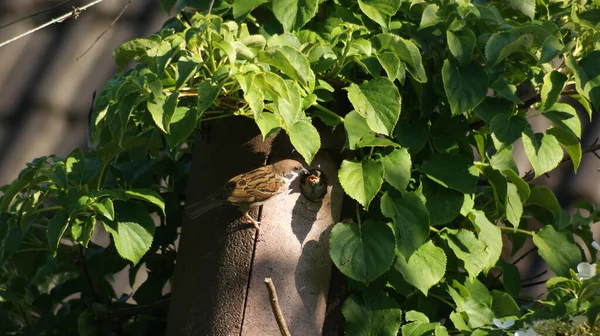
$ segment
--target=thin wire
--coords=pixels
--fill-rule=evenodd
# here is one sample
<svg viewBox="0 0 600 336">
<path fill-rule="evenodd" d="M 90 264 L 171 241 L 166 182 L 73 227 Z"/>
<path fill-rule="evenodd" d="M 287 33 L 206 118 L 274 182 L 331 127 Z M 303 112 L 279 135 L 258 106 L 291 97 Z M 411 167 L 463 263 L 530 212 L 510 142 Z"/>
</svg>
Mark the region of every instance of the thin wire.
<svg viewBox="0 0 600 336">
<path fill-rule="evenodd" d="M 53 19 L 39 26 L 24 33 L 4 42 L 0 43 L 0 48 L 19 39 L 51 25 L 61 22 L 72 16 L 78 17 L 80 13 L 89 8 L 105 0 L 96 0 L 82 7 L 74 7 L 72 11 L 61 16 Z"/>
<path fill-rule="evenodd" d="M 12 22 L 0 26 L 0 30 L 10 26 L 22 21 L 36 16 L 47 12 L 71 2 L 73 2 L 76 0 L 67 0 L 48 8 L 34 13 L 18 19 Z"/>
</svg>

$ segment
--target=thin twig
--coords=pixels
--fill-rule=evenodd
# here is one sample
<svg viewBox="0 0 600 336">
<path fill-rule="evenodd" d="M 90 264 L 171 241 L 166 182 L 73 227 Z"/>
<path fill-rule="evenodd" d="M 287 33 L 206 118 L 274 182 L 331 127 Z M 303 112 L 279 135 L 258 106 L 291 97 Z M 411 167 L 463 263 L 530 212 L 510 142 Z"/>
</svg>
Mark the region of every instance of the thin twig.
<svg viewBox="0 0 600 336">
<path fill-rule="evenodd" d="M 0 43 L 0 47 L 4 46 L 17 40 L 40 30 L 56 23 L 62 22 L 68 18 L 72 16 L 78 17 L 80 13 L 89 8 L 105 0 L 96 0 L 82 7 L 74 7 L 72 11 L 61 16 L 53 19 L 39 26 L 24 33 L 4 42 Z"/>
<path fill-rule="evenodd" d="M 266 286 L 269 293 L 270 302 L 272 310 L 280 330 L 281 336 L 291 336 L 291 335 L 285 321 L 279 305 L 277 296 L 275 288 L 271 278 L 265 278 L 264 282 Z"/>
<path fill-rule="evenodd" d="M 77 61 L 82 57 L 88 53 L 93 47 L 102 37 L 103 35 L 109 31 L 112 27 L 120 18 L 124 13 L 128 7 L 131 3 L 131 0 L 129 0 L 125 5 L 121 11 L 117 16 L 110 24 L 95 40 L 81 55 L 76 58 L 76 62 Z"/>
<path fill-rule="evenodd" d="M 71 2 L 73 2 L 76 0 L 67 0 L 43 10 L 33 13 L 24 17 L 22 17 L 16 20 L 0 26 L 0 30 L 10 26 L 22 21 L 36 16 L 47 12 Z"/>
<path fill-rule="evenodd" d="M 83 245 L 79 244 L 79 250 L 81 258 L 82 268 L 82 272 L 88 283 L 92 292 L 92 294 L 97 302 L 103 303 L 102 297 L 99 291 L 96 287 L 92 278 L 89 272 L 85 258 L 84 248 Z"/>
<path fill-rule="evenodd" d="M 543 270 L 537 274 L 527 278 L 521 280 L 522 283 L 534 280 L 538 278 L 539 278 L 544 275 L 548 272 L 547 270 Z"/>
</svg>

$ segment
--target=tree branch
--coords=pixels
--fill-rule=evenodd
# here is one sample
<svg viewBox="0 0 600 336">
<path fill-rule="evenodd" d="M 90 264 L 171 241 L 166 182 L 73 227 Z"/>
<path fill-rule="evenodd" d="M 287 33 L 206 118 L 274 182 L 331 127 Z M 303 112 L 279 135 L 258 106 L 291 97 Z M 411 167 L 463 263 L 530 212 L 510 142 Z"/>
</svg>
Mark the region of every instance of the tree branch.
<svg viewBox="0 0 600 336">
<path fill-rule="evenodd" d="M 36 16 L 52 10 L 59 7 L 71 2 L 73 2 L 76 0 L 67 0 L 60 3 L 50 7 L 34 13 L 28 15 L 20 18 L 16 20 L 0 26 L 0 30 L 10 26 L 22 21 Z"/>
<path fill-rule="evenodd" d="M 43 24 L 24 33 L 4 42 L 0 43 L 0 47 L 2 47 L 17 40 L 33 33 L 56 23 L 59 23 L 73 16 L 77 19 L 80 13 L 89 8 L 103 1 L 104 0 L 96 0 L 82 7 L 74 7 L 72 11 L 61 16 L 53 19 Z"/>
<path fill-rule="evenodd" d="M 269 297 L 272 310 L 280 330 L 282 336 L 291 336 L 291 335 L 285 321 L 279 305 L 277 296 L 275 288 L 271 278 L 265 278 L 264 282 L 266 286 L 269 293 Z"/>
</svg>

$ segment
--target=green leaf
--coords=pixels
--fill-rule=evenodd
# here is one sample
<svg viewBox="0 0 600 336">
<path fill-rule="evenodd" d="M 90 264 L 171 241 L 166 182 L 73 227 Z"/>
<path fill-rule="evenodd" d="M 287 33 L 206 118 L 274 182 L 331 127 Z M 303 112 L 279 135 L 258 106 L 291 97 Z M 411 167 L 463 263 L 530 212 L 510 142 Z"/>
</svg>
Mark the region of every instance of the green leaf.
<svg viewBox="0 0 600 336">
<path fill-rule="evenodd" d="M 413 154 L 418 153 L 426 145 L 429 135 L 427 122 L 424 120 L 419 120 L 414 122 L 402 122 L 397 125 L 395 130 L 394 135 L 398 143 L 403 147 L 408 148 L 409 152 Z"/>
<path fill-rule="evenodd" d="M 224 71 L 216 71 L 212 78 L 206 79 L 199 84 L 198 89 L 198 100 L 197 109 L 198 117 L 202 116 L 205 110 L 212 106 L 219 94 L 229 74 Z M 225 67 L 221 68 L 224 69 Z"/>
<path fill-rule="evenodd" d="M 427 210 L 421 199 L 413 193 L 404 193 L 401 199 L 391 197 L 388 192 L 381 197 L 381 208 L 382 214 L 389 218 L 393 219 L 400 237 L 397 246 L 400 253 L 405 256 L 409 256 L 421 246 L 429 237 L 429 215 Z"/>
<path fill-rule="evenodd" d="M 387 75 L 388 79 L 393 82 L 397 79 L 402 83 L 404 83 L 405 77 L 405 70 L 404 66 L 401 62 L 399 57 L 395 54 L 391 52 L 383 52 L 375 55 Z"/>
<path fill-rule="evenodd" d="M 238 21 L 244 18 L 254 9 L 265 3 L 269 2 L 269 0 L 234 0 L 232 6 L 233 13 L 235 21 Z"/>
<path fill-rule="evenodd" d="M 81 244 L 86 248 L 91 237 L 94 227 L 96 221 L 93 216 L 89 216 L 83 220 L 77 218 L 72 221 L 71 226 L 71 232 L 73 239 Z"/>
<path fill-rule="evenodd" d="M 174 91 L 174 92 L 170 94 L 168 98 L 167 98 L 163 107 L 164 111 L 163 118 L 163 122 L 165 129 L 166 133 L 170 133 L 170 127 L 171 121 L 176 110 L 178 101 L 179 93 L 178 91 Z"/>
<path fill-rule="evenodd" d="M 535 133 L 534 135 L 530 129 L 523 133 L 522 139 L 525 152 L 535 171 L 535 177 L 538 177 L 552 170 L 558 166 L 563 157 L 563 152 L 557 139 L 551 134 Z"/>
<path fill-rule="evenodd" d="M 338 177 L 341 185 L 346 193 L 367 209 L 371 201 L 380 189 L 383 182 L 383 163 L 371 159 L 367 159 L 360 162 L 345 160 L 342 163 L 338 173 Z"/>
<path fill-rule="evenodd" d="M 565 60 L 566 65 L 575 72 L 575 80 L 577 92 L 578 92 L 592 102 L 592 104 L 597 110 L 600 106 L 600 51 L 596 50 L 586 55 L 577 63 L 572 55 L 567 55 Z"/>
<path fill-rule="evenodd" d="M 506 216 L 509 222 L 516 228 L 518 227 L 523 213 L 523 206 L 517 187 L 511 183 L 507 183 L 507 192 L 505 206 L 506 212 Z"/>
<path fill-rule="evenodd" d="M 539 206 L 547 210 L 556 218 L 560 218 L 561 207 L 557 199 L 552 190 L 545 186 L 537 185 L 532 187 L 529 197 L 526 204 L 534 204 Z"/>
<path fill-rule="evenodd" d="M 506 4 L 519 12 L 533 20 L 535 15 L 535 7 L 536 3 L 535 0 L 506 0 Z"/>
<path fill-rule="evenodd" d="M 545 75 L 543 80 L 543 84 L 542 88 L 541 95 L 542 102 L 540 106 L 540 110 L 545 111 L 549 109 L 553 105 L 557 102 L 560 97 L 561 92 L 568 77 L 558 71 L 554 70 Z"/>
<path fill-rule="evenodd" d="M 505 99 L 494 97 L 486 97 L 474 110 L 475 115 L 482 120 L 489 124 L 494 117 L 500 114 L 504 114 L 508 115 L 512 112 L 513 104 Z"/>
<path fill-rule="evenodd" d="M 552 271 L 559 276 L 569 276 L 569 269 L 576 269 L 577 264 L 581 261 L 581 252 L 571 236 L 567 236 L 567 234 L 556 231 L 552 225 L 546 225 L 538 232 L 533 234 L 533 242 L 536 246 L 541 257 L 545 260 Z"/>
<path fill-rule="evenodd" d="M 437 14 L 439 8 L 440 7 L 434 4 L 430 4 L 425 7 L 422 14 L 421 19 L 419 26 L 419 30 L 433 26 L 437 24 L 438 23 L 443 21 Z"/>
<path fill-rule="evenodd" d="M 152 118 L 156 125 L 163 133 L 167 133 L 166 128 L 164 122 L 165 118 L 164 113 L 165 113 L 164 108 L 167 96 L 161 91 L 157 93 L 152 93 L 146 104 L 146 106 L 151 115 Z"/>
<path fill-rule="evenodd" d="M 82 310 L 77 319 L 77 331 L 78 335 L 85 336 L 97 336 L 98 332 L 95 317 L 93 312 L 87 309 Z"/>
<path fill-rule="evenodd" d="M 380 157 L 379 161 L 383 163 L 384 171 L 384 180 L 400 191 L 404 191 L 408 185 L 411 177 L 411 156 L 405 148 L 398 148 Z"/>
<path fill-rule="evenodd" d="M 297 81 L 311 92 L 314 90 L 315 84 L 315 76 L 310 66 L 309 60 L 299 51 L 290 46 L 279 46 L 259 53 L 259 60 L 275 67 L 292 79 Z"/>
<path fill-rule="evenodd" d="M 472 62 L 465 67 L 460 68 L 453 65 L 450 61 L 446 59 L 442 69 L 442 75 L 445 92 L 453 115 L 457 115 L 474 108 L 485 98 L 488 86 L 488 76 L 483 67 L 478 62 Z"/>
<path fill-rule="evenodd" d="M 102 200 L 91 204 L 91 208 L 95 210 L 97 214 L 99 214 L 109 220 L 114 220 L 115 213 L 114 210 L 114 206 L 112 201 L 110 198 L 106 198 Z"/>
<path fill-rule="evenodd" d="M 95 157 L 85 157 L 80 149 L 78 148 L 71 152 L 65 160 L 65 164 L 68 180 L 77 185 L 86 185 L 99 174 L 103 166 L 101 161 Z"/>
<path fill-rule="evenodd" d="M 446 271 L 446 256 L 443 250 L 435 245 L 431 240 L 422 245 L 413 253 L 409 256 L 403 256 L 398 249 L 397 252 L 398 256 L 394 265 L 395 269 L 403 275 L 405 281 L 417 288 L 424 294 L 427 295 L 428 290 L 442 279 Z"/>
<path fill-rule="evenodd" d="M 391 17 L 395 14 L 400 7 L 402 0 L 359 0 L 358 3 L 361 11 L 368 17 L 380 25 L 384 28 L 387 28 Z"/>
<path fill-rule="evenodd" d="M 453 189 L 462 193 L 469 194 L 475 192 L 476 187 L 479 174 L 476 168 L 469 159 L 463 156 L 449 153 L 434 153 L 419 167 L 419 171 L 425 174 L 432 180 L 447 188 Z"/>
<path fill-rule="evenodd" d="M 271 135 L 277 130 L 281 127 L 281 121 L 279 117 L 273 113 L 267 112 L 263 112 L 255 121 L 259 128 L 264 140 Z"/>
<path fill-rule="evenodd" d="M 339 223 L 334 226 L 331 232 L 329 240 L 329 252 L 333 262 L 342 273 L 354 280 L 363 282 L 367 284 L 376 279 L 389 269 L 394 259 L 395 240 L 393 232 L 386 223 L 367 220 L 359 225 L 352 223 Z"/>
<path fill-rule="evenodd" d="M 181 144 L 188 139 L 188 138 L 197 127 L 197 117 L 198 115 L 195 108 L 190 109 L 186 107 L 178 107 L 175 111 L 170 128 L 170 133 L 164 135 L 166 139 L 170 149 L 173 149 Z"/>
<path fill-rule="evenodd" d="M 273 0 L 271 7 L 274 14 L 277 19 L 282 25 L 285 32 L 299 30 L 316 14 L 319 2 L 318 0 Z"/>
<path fill-rule="evenodd" d="M 433 332 L 440 326 L 440 322 L 431 323 L 413 322 L 403 324 L 402 329 L 402 336 L 413 336 L 430 335 L 434 335 Z M 438 335 L 437 332 L 435 335 Z"/>
<path fill-rule="evenodd" d="M 149 249 L 152 243 L 155 230 L 155 225 L 153 219 L 143 206 L 139 204 L 131 202 L 116 202 L 116 217 L 115 221 L 107 221 L 103 222 L 105 230 L 111 235 L 119 255 L 125 259 L 130 260 L 135 266 Z"/>
<path fill-rule="evenodd" d="M 518 267 L 512 264 L 508 263 L 501 258 L 500 258 L 496 266 L 499 267 L 502 273 L 502 283 L 508 294 L 516 297 L 520 294 L 521 286 L 520 273 Z"/>
<path fill-rule="evenodd" d="M 139 188 L 141 189 L 136 189 L 126 190 L 125 193 L 129 199 L 137 199 L 145 201 L 153 204 L 157 206 L 161 210 L 163 215 L 165 214 L 165 205 L 163 200 L 161 196 L 153 190 L 149 189 Z"/>
<path fill-rule="evenodd" d="M 160 44 L 160 38 L 155 35 L 145 38 L 140 38 L 129 41 L 124 43 L 115 49 L 113 56 L 117 65 L 122 69 L 126 66 L 129 61 L 136 58 L 140 58 L 147 55 L 148 51 L 152 49 L 158 48 Z"/>
<path fill-rule="evenodd" d="M 396 86 L 388 78 L 379 77 L 367 82 L 365 82 L 360 85 L 352 84 L 347 88 L 348 92 L 348 98 L 357 112 L 366 119 L 369 126 L 373 131 L 381 134 L 390 135 L 393 130 L 400 115 L 401 107 L 401 96 Z"/>
<path fill-rule="evenodd" d="M 440 235 L 448 244 L 454 253 L 462 262 L 470 277 L 474 278 L 486 268 L 487 264 L 488 256 L 486 252 L 484 243 L 477 239 L 474 233 L 470 231 L 462 229 L 460 230 L 444 229 Z"/>
<path fill-rule="evenodd" d="M 522 179 L 514 170 L 510 170 L 506 169 L 508 170 L 503 170 L 503 173 L 517 188 L 518 193 L 522 202 L 526 202 L 530 195 L 530 191 L 529 184 Z"/>
<path fill-rule="evenodd" d="M 495 116 L 491 121 L 490 128 L 496 140 L 502 144 L 502 146 L 496 149 L 501 150 L 506 147 L 512 145 L 516 140 L 520 138 L 522 133 L 526 130 L 529 125 L 528 120 L 524 117 L 519 115 L 511 116 L 508 114 L 503 113 Z"/>
<path fill-rule="evenodd" d="M 543 42 L 541 49 L 541 55 L 539 61 L 540 64 L 546 63 L 551 61 L 560 54 L 563 50 L 564 46 L 559 38 L 555 37 L 557 36 L 549 35 Z"/>
<path fill-rule="evenodd" d="M 556 125 L 560 127 L 569 131 L 578 138 L 581 138 L 581 123 L 577 113 L 574 107 L 568 104 L 560 103 L 554 103 L 549 109 L 549 110 L 543 113 L 543 116 L 552 121 Z"/>
<path fill-rule="evenodd" d="M 422 180 L 423 188 L 423 194 L 426 200 L 426 206 L 430 215 L 430 220 L 432 225 L 438 225 L 448 223 L 458 216 L 464 202 L 464 194 L 454 190 L 446 188 L 435 182 L 429 179 L 425 178 Z"/>
<path fill-rule="evenodd" d="M 289 136 L 291 142 L 294 147 L 302 156 L 309 165 L 321 146 L 319 133 L 315 127 L 308 121 L 301 120 L 292 125 L 289 129 L 286 130 Z"/>
<path fill-rule="evenodd" d="M 554 136 L 562 146 L 571 158 L 571 159 L 575 173 L 576 173 L 581 162 L 582 154 L 581 144 L 578 138 L 571 132 L 563 128 L 551 127 L 546 132 L 546 133 Z"/>
<path fill-rule="evenodd" d="M 341 310 L 346 321 L 344 327 L 345 334 L 351 336 L 369 335 L 390 336 L 397 336 L 402 320 L 402 311 L 395 300 L 382 291 L 375 297 L 365 302 L 364 296 L 352 295 L 345 300 Z"/>
<path fill-rule="evenodd" d="M 365 118 L 355 111 L 353 110 L 347 114 L 344 118 L 344 127 L 346 131 L 347 135 L 347 141 L 346 145 L 348 149 L 355 150 L 361 147 L 357 145 L 359 141 L 365 139 L 370 139 L 375 138 L 375 134 L 369 127 Z"/>
<path fill-rule="evenodd" d="M 373 37 L 371 41 L 374 46 L 378 51 L 378 53 L 382 53 L 384 51 L 390 51 L 397 55 L 404 63 L 407 71 L 411 74 L 416 81 L 420 83 L 427 83 L 427 76 L 423 65 L 420 51 L 412 41 L 404 39 L 394 34 L 380 34 Z"/>
<path fill-rule="evenodd" d="M 512 102 L 516 104 L 523 104 L 523 101 L 518 97 L 517 92 L 517 87 L 513 84 L 509 82 L 503 77 L 498 77 L 490 86 L 496 93 Z M 511 105 L 511 110 L 513 109 L 513 105 Z"/>
<path fill-rule="evenodd" d="M 458 61 L 462 66 L 466 66 L 470 63 L 473 53 L 476 42 L 476 37 L 473 31 L 469 29 L 465 29 L 456 31 L 447 30 L 446 32 L 448 45 L 449 49 L 452 54 Z"/>
<path fill-rule="evenodd" d="M 485 267 L 486 271 L 495 266 L 496 262 L 500 257 L 503 245 L 501 231 L 499 228 L 488 220 L 484 212 L 477 210 L 472 210 L 471 214 L 469 214 L 469 218 L 476 228 L 479 240 L 486 245 L 484 249 L 487 255 L 487 261 Z"/>
<path fill-rule="evenodd" d="M 69 223 L 69 219 L 67 213 L 64 211 L 56 212 L 48 224 L 47 229 L 47 233 L 48 245 L 53 255 L 56 256 L 57 249 L 59 245 L 62 236 L 67 228 Z"/>
</svg>

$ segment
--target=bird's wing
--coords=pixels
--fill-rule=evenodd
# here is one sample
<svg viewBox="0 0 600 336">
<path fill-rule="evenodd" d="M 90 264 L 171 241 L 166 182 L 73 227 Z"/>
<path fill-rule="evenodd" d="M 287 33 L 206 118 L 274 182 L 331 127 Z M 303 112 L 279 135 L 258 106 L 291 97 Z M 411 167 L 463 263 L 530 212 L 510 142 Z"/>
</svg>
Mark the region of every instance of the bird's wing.
<svg viewBox="0 0 600 336">
<path fill-rule="evenodd" d="M 228 200 L 232 203 L 248 203 L 261 202 L 265 201 L 279 192 L 281 187 L 281 184 L 277 178 L 271 166 L 264 166 L 247 173 L 236 176 L 229 181 L 227 187 Z"/>
</svg>

